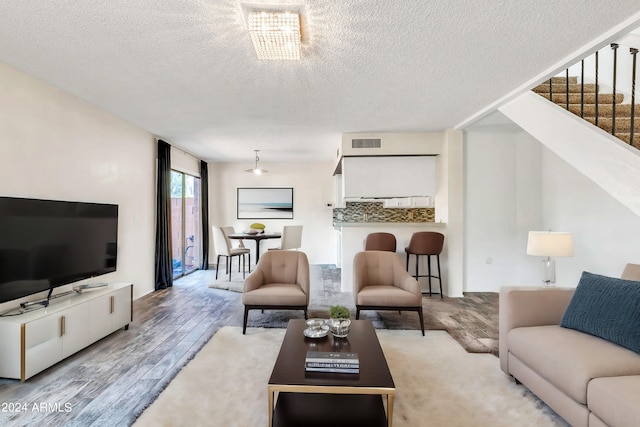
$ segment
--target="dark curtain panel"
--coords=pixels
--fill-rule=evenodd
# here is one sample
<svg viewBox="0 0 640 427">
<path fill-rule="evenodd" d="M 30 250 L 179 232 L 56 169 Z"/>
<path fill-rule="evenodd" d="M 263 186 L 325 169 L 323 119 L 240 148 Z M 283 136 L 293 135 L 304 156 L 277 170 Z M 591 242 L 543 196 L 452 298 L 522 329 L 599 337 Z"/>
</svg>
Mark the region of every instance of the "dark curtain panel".
<svg viewBox="0 0 640 427">
<path fill-rule="evenodd" d="M 208 164 L 204 161 L 200 160 L 200 173 L 201 195 L 201 213 L 202 235 L 202 260 L 200 269 L 204 270 L 208 270 L 209 246 L 209 221 L 208 198 Z"/>
<path fill-rule="evenodd" d="M 164 289 L 172 286 L 173 282 L 172 266 L 171 231 L 171 212 L 170 177 L 171 173 L 170 144 L 158 139 L 157 189 L 156 218 L 155 267 L 155 290 Z"/>
</svg>

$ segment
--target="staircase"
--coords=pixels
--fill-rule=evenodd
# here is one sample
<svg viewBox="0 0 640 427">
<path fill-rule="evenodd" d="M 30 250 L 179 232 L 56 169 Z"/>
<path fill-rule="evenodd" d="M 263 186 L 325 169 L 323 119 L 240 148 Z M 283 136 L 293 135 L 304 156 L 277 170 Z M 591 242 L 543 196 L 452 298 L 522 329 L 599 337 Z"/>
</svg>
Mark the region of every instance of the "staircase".
<svg viewBox="0 0 640 427">
<path fill-rule="evenodd" d="M 596 114 L 596 84 L 584 84 L 584 105 L 582 101 L 582 85 L 577 82 L 577 77 L 569 77 L 568 110 L 572 113 L 583 118 L 592 124 L 611 134 L 613 125 L 613 104 L 614 98 L 613 94 L 599 93 L 597 97 L 597 118 Z M 615 136 L 629 145 L 631 138 L 630 134 L 631 126 L 631 105 L 621 103 L 625 100 L 623 94 L 615 94 Z M 567 82 L 566 77 L 551 77 L 552 102 L 567 109 Z M 640 105 L 636 104 L 635 111 L 633 146 L 640 150 Z M 532 89 L 534 92 L 549 100 L 549 80 Z"/>
</svg>

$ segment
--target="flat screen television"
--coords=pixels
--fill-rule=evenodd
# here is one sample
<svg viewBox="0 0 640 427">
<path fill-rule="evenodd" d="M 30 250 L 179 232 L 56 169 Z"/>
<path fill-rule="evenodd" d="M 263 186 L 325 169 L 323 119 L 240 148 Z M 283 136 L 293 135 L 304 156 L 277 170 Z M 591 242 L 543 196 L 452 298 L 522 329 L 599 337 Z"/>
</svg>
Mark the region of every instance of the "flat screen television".
<svg viewBox="0 0 640 427">
<path fill-rule="evenodd" d="M 53 288 L 115 271 L 117 264 L 118 205 L 5 197 L 0 197 L 0 303 L 13 300 L 48 290 L 50 298 Z"/>
</svg>

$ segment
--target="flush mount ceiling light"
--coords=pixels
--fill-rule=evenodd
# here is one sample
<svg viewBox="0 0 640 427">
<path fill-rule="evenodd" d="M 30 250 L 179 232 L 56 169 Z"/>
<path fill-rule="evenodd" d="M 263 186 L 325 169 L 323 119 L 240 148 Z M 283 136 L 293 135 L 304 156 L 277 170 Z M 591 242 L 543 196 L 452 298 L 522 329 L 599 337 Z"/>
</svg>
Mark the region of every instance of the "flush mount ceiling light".
<svg viewBox="0 0 640 427">
<path fill-rule="evenodd" d="M 253 11 L 248 13 L 248 29 L 257 55 L 259 59 L 273 60 L 300 60 L 300 42 L 301 38 L 300 25 L 300 17 L 298 13 L 291 12 L 269 11 Z"/>
<path fill-rule="evenodd" d="M 259 160 L 258 153 L 261 150 L 254 150 L 255 152 L 255 164 L 254 168 L 248 169 L 244 171 L 249 172 L 256 174 L 257 175 L 258 175 L 269 172 L 267 170 L 259 168 L 258 165 Z"/>
</svg>

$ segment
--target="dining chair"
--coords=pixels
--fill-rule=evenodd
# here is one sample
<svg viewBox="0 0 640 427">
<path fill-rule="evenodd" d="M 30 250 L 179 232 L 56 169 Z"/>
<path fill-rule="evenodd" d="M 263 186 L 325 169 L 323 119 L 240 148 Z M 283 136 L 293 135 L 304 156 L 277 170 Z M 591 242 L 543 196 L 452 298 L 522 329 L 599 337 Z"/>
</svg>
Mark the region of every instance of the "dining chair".
<svg viewBox="0 0 640 427">
<path fill-rule="evenodd" d="M 303 225 L 296 225 L 294 226 L 284 226 L 281 238 L 281 242 L 280 247 L 274 248 L 270 248 L 270 250 L 278 250 L 299 249 L 301 246 L 302 233 Z"/>
<path fill-rule="evenodd" d="M 231 249 L 234 249 L 234 241 L 237 242 L 237 249 L 248 249 L 244 245 L 244 240 L 240 239 L 230 239 L 228 236 L 235 233 L 235 229 L 230 226 L 221 227 L 226 237 L 229 242 Z M 250 255 L 250 251 L 248 254 L 248 262 L 247 266 L 250 272 L 251 267 L 250 262 L 251 260 Z M 240 272 L 240 261 L 238 267 L 238 272 Z"/>
<path fill-rule="evenodd" d="M 213 233 L 214 247 L 217 254 L 216 271 L 216 281 L 218 277 L 220 262 L 220 257 L 223 256 L 226 258 L 226 271 L 229 276 L 229 281 L 231 281 L 231 262 L 234 256 L 238 256 L 239 269 L 240 267 L 240 257 L 242 260 L 243 280 L 246 276 L 245 255 L 249 255 L 249 265 L 250 263 L 250 249 L 242 247 L 236 248 L 232 248 L 230 240 L 225 232 L 225 228 L 233 230 L 232 227 L 221 227 L 213 226 L 212 229 Z"/>
</svg>

